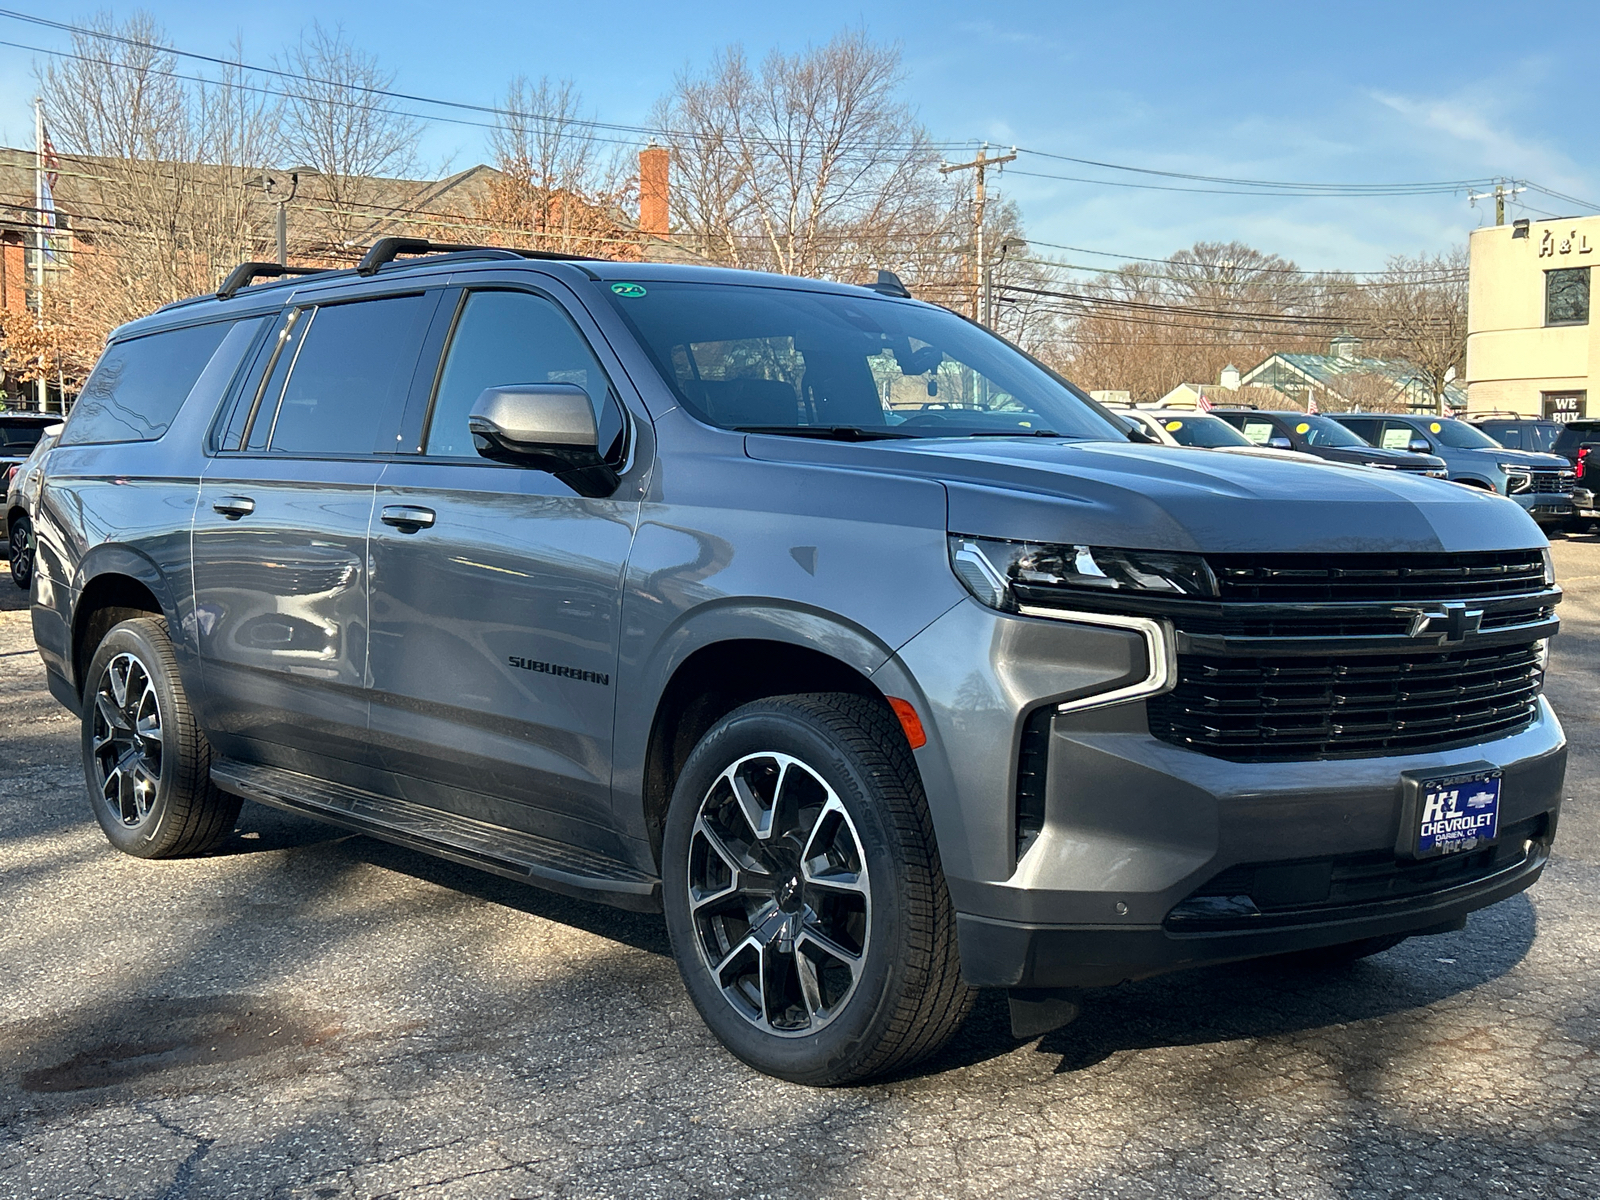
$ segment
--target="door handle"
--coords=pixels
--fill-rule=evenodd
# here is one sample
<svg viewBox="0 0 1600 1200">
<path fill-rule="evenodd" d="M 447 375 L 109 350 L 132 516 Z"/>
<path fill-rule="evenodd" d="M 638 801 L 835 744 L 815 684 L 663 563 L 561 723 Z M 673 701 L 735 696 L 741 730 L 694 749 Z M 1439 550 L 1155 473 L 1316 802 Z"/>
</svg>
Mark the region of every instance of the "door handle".
<svg viewBox="0 0 1600 1200">
<path fill-rule="evenodd" d="M 407 533 L 413 533 L 432 526 L 435 522 L 436 516 L 434 511 L 425 507 L 408 505 L 387 505 L 382 508 L 379 519 L 384 523 Z"/>
<path fill-rule="evenodd" d="M 253 499 L 241 496 L 223 496 L 212 503 L 213 510 L 230 520 L 237 520 L 252 513 L 255 507 Z"/>
</svg>

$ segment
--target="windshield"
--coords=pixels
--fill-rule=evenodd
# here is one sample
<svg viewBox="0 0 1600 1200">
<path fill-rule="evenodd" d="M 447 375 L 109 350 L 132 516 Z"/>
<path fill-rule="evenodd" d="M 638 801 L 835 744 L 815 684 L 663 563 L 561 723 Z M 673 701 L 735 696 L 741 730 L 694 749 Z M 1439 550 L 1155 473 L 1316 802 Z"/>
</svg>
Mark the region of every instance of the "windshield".
<svg viewBox="0 0 1600 1200">
<path fill-rule="evenodd" d="M 1324 447 L 1362 447 L 1370 445 L 1342 424 L 1329 418 L 1317 415 L 1305 415 L 1298 418 L 1289 418 L 1293 428 L 1309 445 Z"/>
<path fill-rule="evenodd" d="M 1441 418 L 1427 421 L 1425 428 L 1445 447 L 1471 449 L 1499 449 L 1504 447 L 1477 428 L 1455 419 Z"/>
<path fill-rule="evenodd" d="M 19 451 L 31 450 L 40 439 L 46 427 L 46 423 L 0 421 L 0 449 L 13 454 Z"/>
<path fill-rule="evenodd" d="M 1005 342 L 947 311 L 902 301 L 776 287 L 669 282 L 603 284 L 608 298 L 654 358 L 657 368 L 687 409 L 706 422 L 727 428 L 779 432 L 848 432 L 871 437 L 1056 436 L 1125 442 L 1127 435 L 1085 398 Z"/>
<path fill-rule="evenodd" d="M 1205 415 L 1188 415 L 1181 417 L 1169 417 L 1162 414 L 1153 414 L 1171 437 L 1181 445 L 1205 448 L 1254 445 L 1250 440 L 1228 423 L 1217 417 Z"/>
</svg>

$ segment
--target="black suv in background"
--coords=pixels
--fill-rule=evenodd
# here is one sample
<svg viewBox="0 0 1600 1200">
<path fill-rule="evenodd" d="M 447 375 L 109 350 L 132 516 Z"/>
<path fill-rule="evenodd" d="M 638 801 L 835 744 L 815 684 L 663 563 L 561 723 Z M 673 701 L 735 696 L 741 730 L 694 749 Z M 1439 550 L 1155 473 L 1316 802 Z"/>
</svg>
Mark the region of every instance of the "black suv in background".
<svg viewBox="0 0 1600 1200">
<path fill-rule="evenodd" d="M 1597 502 L 1597 492 L 1600 488 L 1600 470 L 1590 463 L 1591 454 L 1600 462 L 1600 419 L 1580 419 L 1565 424 L 1552 446 L 1552 452 L 1564 457 L 1574 465 L 1575 484 L 1572 496 L 1572 521 L 1575 528 L 1586 529 L 1600 518 L 1600 506 Z"/>
<path fill-rule="evenodd" d="M 1398 470 L 1440 478 L 1448 477 L 1444 460 L 1431 455 L 1377 448 L 1329 417 L 1293 411 L 1266 411 L 1242 409 L 1217 409 L 1212 413 L 1238 428 L 1251 443 L 1277 449 L 1301 451 L 1329 461 Z"/>
<path fill-rule="evenodd" d="M 1527 417 L 1511 414 L 1469 414 L 1460 419 L 1480 430 L 1506 448 L 1541 453 L 1552 452 L 1555 444 L 1564 427 L 1562 423 L 1543 418 Z"/>
</svg>

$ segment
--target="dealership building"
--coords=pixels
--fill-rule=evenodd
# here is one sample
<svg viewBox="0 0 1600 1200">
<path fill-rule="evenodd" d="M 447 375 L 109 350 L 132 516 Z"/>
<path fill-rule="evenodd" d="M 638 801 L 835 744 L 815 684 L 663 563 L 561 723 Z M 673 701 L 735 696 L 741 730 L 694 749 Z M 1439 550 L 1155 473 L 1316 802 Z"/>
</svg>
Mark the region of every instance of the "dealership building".
<svg viewBox="0 0 1600 1200">
<path fill-rule="evenodd" d="M 1591 274 L 1600 257 L 1600 216 L 1490 226 L 1471 233 L 1467 358 L 1468 406 L 1471 412 L 1504 411 L 1569 420 L 1582 416 L 1600 416 L 1600 395 L 1596 391 L 1596 373 L 1600 371 L 1600 326 L 1590 321 Z"/>
</svg>

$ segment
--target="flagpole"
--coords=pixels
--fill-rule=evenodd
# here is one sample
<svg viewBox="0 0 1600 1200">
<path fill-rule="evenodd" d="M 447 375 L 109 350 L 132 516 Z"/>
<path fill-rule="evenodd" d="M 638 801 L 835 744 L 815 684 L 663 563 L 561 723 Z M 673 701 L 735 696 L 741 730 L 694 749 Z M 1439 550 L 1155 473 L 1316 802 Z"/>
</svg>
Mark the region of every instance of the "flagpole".
<svg viewBox="0 0 1600 1200">
<path fill-rule="evenodd" d="M 36 317 L 38 328 L 42 331 L 44 324 L 45 227 L 43 171 L 44 167 L 44 128 L 41 98 L 35 97 L 36 164 L 35 169 L 35 209 L 36 231 L 35 278 L 36 302 Z M 41 412 L 46 411 L 45 381 L 42 369 L 35 385 L 36 408 Z"/>
</svg>

